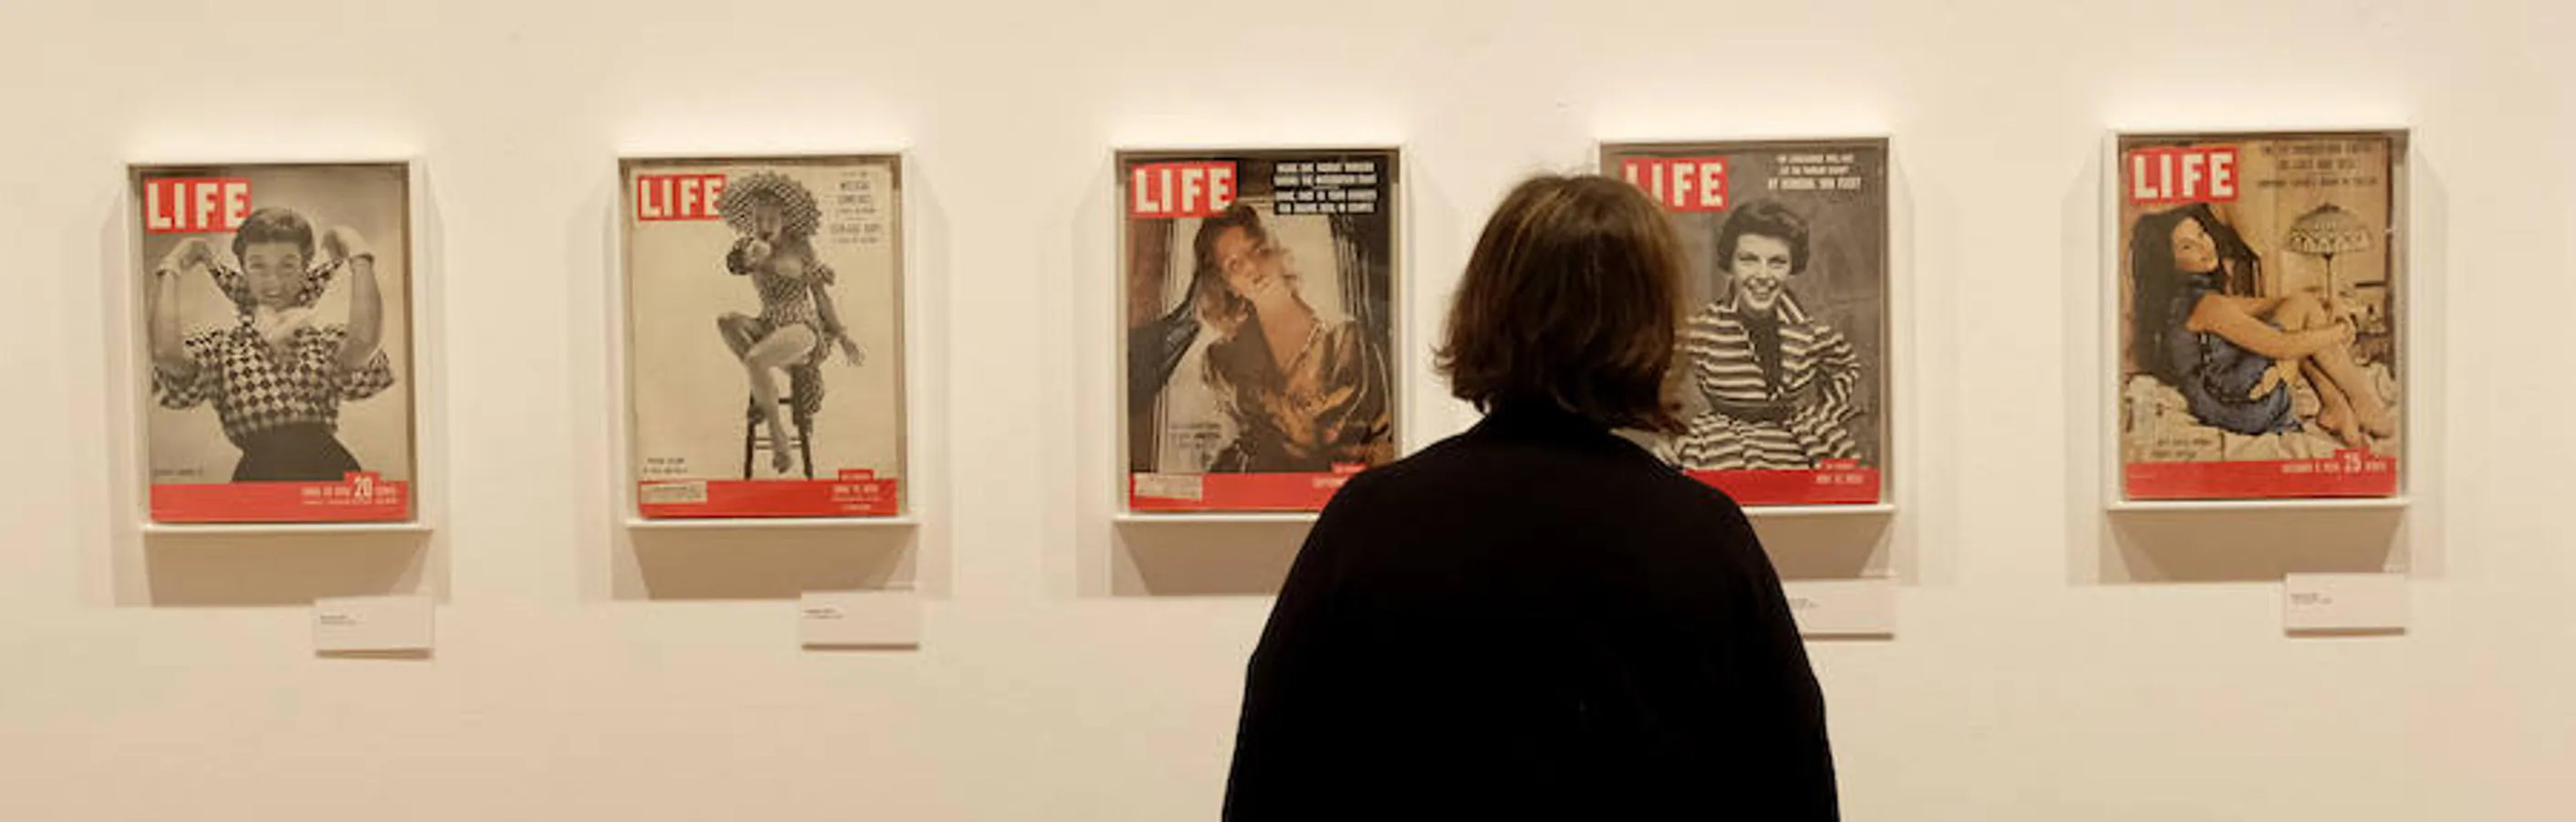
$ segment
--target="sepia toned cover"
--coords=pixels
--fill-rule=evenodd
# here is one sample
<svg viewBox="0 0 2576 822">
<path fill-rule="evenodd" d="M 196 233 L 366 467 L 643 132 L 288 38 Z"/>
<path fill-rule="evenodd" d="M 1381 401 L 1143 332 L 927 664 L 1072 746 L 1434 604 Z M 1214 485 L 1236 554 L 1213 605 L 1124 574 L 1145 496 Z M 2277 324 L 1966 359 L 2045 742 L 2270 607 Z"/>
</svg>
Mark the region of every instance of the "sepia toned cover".
<svg viewBox="0 0 2576 822">
<path fill-rule="evenodd" d="M 415 463 L 410 280 L 412 273 L 410 180 L 406 163 L 366 164 L 140 165 L 131 168 L 142 375 L 149 400 L 143 405 L 149 518 L 160 523 L 400 522 L 412 518 Z"/>
<path fill-rule="evenodd" d="M 1122 346 L 1127 375 L 1122 391 L 1128 508 L 1140 512 L 1312 511 L 1320 509 L 1351 473 L 1393 460 L 1397 452 L 1393 312 L 1399 282 L 1399 161 L 1389 149 L 1124 152 L 1117 159 L 1121 230 Z"/>
<path fill-rule="evenodd" d="M 1686 317 L 1679 342 L 1686 432 L 1661 442 L 1667 459 L 1748 506 L 1877 504 L 1883 500 L 1888 454 L 1888 159 L 1884 139 L 1614 144 L 1602 149 L 1602 169 L 1644 189 L 1669 212 L 1690 261 L 1683 292 Z"/>
<path fill-rule="evenodd" d="M 2388 132 L 2276 134 L 2124 135 L 2117 139 L 2115 162 L 2118 446 L 2123 497 L 2134 500 L 2208 500 L 2394 496 L 2399 491 L 2403 393 L 2403 133 Z"/>
<path fill-rule="evenodd" d="M 900 162 L 892 155 L 776 158 L 628 159 L 621 163 L 633 477 L 639 514 L 648 518 L 893 516 L 901 513 L 905 446 Z"/>
</svg>

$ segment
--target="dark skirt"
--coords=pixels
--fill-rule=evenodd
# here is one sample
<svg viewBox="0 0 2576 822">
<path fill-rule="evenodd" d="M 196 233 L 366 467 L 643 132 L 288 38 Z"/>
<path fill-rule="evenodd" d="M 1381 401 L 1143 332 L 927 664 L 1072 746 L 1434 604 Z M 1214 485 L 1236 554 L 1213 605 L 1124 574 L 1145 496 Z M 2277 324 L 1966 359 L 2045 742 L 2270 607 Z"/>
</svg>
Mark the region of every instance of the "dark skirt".
<svg viewBox="0 0 2576 822">
<path fill-rule="evenodd" d="M 244 452 L 232 476 L 233 482 L 274 481 L 341 481 L 347 473 L 360 470 L 360 464 L 327 427 L 317 424 L 302 424 L 281 427 L 247 435 L 234 442 Z"/>
</svg>

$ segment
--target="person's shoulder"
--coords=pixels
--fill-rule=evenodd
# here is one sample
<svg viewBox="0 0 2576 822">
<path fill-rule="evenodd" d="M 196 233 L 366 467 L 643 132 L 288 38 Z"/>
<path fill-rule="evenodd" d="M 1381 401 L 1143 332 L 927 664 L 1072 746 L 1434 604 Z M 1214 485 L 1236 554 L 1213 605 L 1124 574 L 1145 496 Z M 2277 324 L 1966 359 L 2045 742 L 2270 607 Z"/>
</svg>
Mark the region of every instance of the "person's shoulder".
<svg viewBox="0 0 2576 822">
<path fill-rule="evenodd" d="M 1658 508 L 1657 515 L 1683 522 L 1694 528 L 1704 528 L 1744 519 L 1745 515 L 1739 503 L 1719 488 L 1692 477 L 1680 468 L 1660 460 L 1640 447 L 1636 456 L 1643 465 L 1640 470 L 1648 502 Z"/>
<path fill-rule="evenodd" d="M 1747 515 L 1736 500 L 1719 488 L 1697 478 L 1635 438 L 1621 437 L 1605 452 L 1601 471 L 1594 472 L 1592 487 L 1569 489 L 1569 493 L 1615 494 L 1623 498 L 1619 504 L 1633 521 L 1653 524 L 1653 529 L 1695 535 L 1693 542 L 1710 534 L 1727 533 L 1748 525 Z"/>
<path fill-rule="evenodd" d="M 1479 462 L 1471 449 L 1463 445 L 1464 435 L 1453 435 L 1393 461 L 1370 467 L 1346 478 L 1333 497 L 1333 505 L 1348 508 L 1373 509 L 1384 507 L 1404 507 L 1422 494 L 1438 494 L 1455 488 L 1458 479 L 1475 470 Z"/>
<path fill-rule="evenodd" d="M 1743 524 L 1749 528 L 1748 515 L 1739 502 L 1720 489 L 1677 472 L 1673 481 L 1687 497 L 1687 503 L 1691 508 L 1694 515 L 1716 524 Z"/>
<path fill-rule="evenodd" d="M 1559 448 L 1536 454 L 1518 444 L 1497 444 L 1471 431 L 1444 438 L 1408 456 L 1354 475 L 1340 494 L 1374 498 L 1398 498 L 1417 493 L 1443 493 L 1463 481 L 1490 477 L 1499 471 L 1532 470 L 1552 472 L 1566 483 L 1563 494 L 1609 494 L 1638 498 L 1636 502 L 1675 515 L 1721 517 L 1740 512 L 1731 498 L 1714 488 L 1691 478 L 1634 441 L 1612 438 L 1575 448 Z"/>
<path fill-rule="evenodd" d="M 1457 437 L 1450 437 L 1434 443 L 1414 453 L 1383 464 L 1370 467 L 1349 477 L 1335 498 L 1397 494 L 1429 482 L 1434 482 L 1454 469 L 1458 454 Z"/>
<path fill-rule="evenodd" d="M 1632 524 L 1630 533 L 1638 540 L 1638 561 L 1675 581 L 1666 590 L 1691 590 L 1714 596 L 1735 596 L 1767 574 L 1769 560 L 1744 508 L 1726 492 L 1675 469 L 1634 488 L 1634 498 L 1623 505 L 1625 521 Z"/>
</svg>

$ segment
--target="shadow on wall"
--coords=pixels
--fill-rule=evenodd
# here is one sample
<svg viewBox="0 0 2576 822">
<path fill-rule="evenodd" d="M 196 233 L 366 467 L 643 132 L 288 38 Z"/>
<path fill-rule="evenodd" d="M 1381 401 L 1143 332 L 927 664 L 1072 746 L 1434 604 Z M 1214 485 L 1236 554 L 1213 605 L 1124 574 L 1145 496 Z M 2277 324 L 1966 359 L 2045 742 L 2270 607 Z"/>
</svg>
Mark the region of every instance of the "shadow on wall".
<svg viewBox="0 0 2576 822">
<path fill-rule="evenodd" d="M 2288 573 L 2365 573 L 2404 570 L 2406 510 L 2390 509 L 2272 509 L 2115 512 L 2107 518 L 2101 573 L 2103 583 L 2279 581 Z"/>
<path fill-rule="evenodd" d="M 1276 522 L 1130 522 L 1117 527 L 1109 590 L 1113 597 L 1235 596 L 1273 596 L 1278 592 L 1312 524 L 1300 521 Z M 1845 516 L 1757 518 L 1755 526 L 1783 580 L 1855 579 L 1891 575 L 1890 539 L 1893 518 L 1885 512 Z"/>
<path fill-rule="evenodd" d="M 1893 512 L 1872 512 L 1817 516 L 1764 516 L 1755 514 L 1753 525 L 1780 578 L 1785 581 L 1859 579 L 1894 575 L 1890 545 L 1893 532 Z"/>
<path fill-rule="evenodd" d="M 879 590 L 898 580 L 908 580 L 917 532 L 916 528 L 822 528 L 658 529 L 640 528 L 630 530 L 634 576 L 621 575 L 614 594 L 617 600 L 792 600 L 812 591 Z"/>
<path fill-rule="evenodd" d="M 154 607 L 243 607 L 282 606 L 309 607 L 319 598 L 427 593 L 444 595 L 428 583 L 431 534 L 425 530 L 375 533 L 183 533 L 146 535 L 144 545 L 145 604 Z"/>
<path fill-rule="evenodd" d="M 1300 521 L 1277 522 L 1215 522 L 1123 523 L 1115 530 L 1109 594 L 1118 597 L 1217 596 L 1273 596 L 1279 591 L 1312 523 Z"/>
<path fill-rule="evenodd" d="M 1109 592 L 1115 597 L 1234 596 L 1272 596 L 1277 594 L 1310 528 L 1309 522 L 1210 522 L 1124 522 L 1116 529 Z M 1883 513 L 1844 516 L 1756 518 L 1756 529 L 1783 580 L 1854 579 L 1891 574 L 1889 545 L 1893 517 Z"/>
</svg>

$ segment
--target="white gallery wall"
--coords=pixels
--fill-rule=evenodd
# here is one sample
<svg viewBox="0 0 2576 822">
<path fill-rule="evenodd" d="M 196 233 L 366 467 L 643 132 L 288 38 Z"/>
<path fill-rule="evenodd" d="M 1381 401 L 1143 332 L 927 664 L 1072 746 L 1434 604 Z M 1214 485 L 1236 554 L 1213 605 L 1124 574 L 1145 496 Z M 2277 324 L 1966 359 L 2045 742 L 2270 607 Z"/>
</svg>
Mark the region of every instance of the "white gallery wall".
<svg viewBox="0 0 2576 822">
<path fill-rule="evenodd" d="M 1488 206 L 1523 173 L 1588 167 L 1596 139 L 1889 135 L 1895 164 L 1896 516 L 1882 520 L 1765 520 L 1775 557 L 1795 577 L 1895 576 L 1901 586 L 1896 639 L 1813 643 L 1853 820 L 2528 820 L 2564 815 L 2576 735 L 2576 526 L 2571 526 L 2576 277 L 2576 12 L 2557 0 L 1303 3 L 415 2 L 17 0 L 0 9 L 0 242 L 15 289 L 0 348 L 12 466 L 0 489 L 0 820 L 703 819 L 1175 820 L 1212 818 L 1220 801 L 1243 665 L 1298 536 L 1293 525 L 1115 525 L 1111 148 L 1356 142 L 1406 148 L 1408 446 L 1472 422 L 1430 374 L 1427 340 Z M 2412 127 L 2410 508 L 2391 512 L 2104 515 L 2100 492 L 2101 156 L 2109 129 Z M 634 531 L 622 525 L 612 258 L 617 155 L 906 149 L 910 157 L 915 529 L 756 532 Z M 134 528 L 120 339 L 126 162 L 396 158 L 420 162 L 423 535 L 174 538 Z M 2282 573 L 2390 569 L 2412 575 L 2412 629 L 2401 637 L 2289 638 L 2280 631 Z M 309 638 L 312 597 L 422 591 L 438 599 L 438 651 L 428 660 L 316 659 Z M 922 649 L 819 654 L 796 647 L 797 591 L 913 585 L 928 596 Z"/>
</svg>

